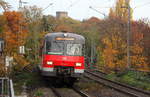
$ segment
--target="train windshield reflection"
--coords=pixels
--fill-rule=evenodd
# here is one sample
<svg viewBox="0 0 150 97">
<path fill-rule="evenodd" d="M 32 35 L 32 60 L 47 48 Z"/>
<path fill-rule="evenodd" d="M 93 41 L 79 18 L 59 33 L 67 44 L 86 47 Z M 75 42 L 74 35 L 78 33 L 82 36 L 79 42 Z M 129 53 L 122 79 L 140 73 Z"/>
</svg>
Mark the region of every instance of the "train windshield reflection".
<svg viewBox="0 0 150 97">
<path fill-rule="evenodd" d="M 67 55 L 80 56 L 82 56 L 82 44 L 67 44 L 67 52 L 66 50 Z"/>
</svg>

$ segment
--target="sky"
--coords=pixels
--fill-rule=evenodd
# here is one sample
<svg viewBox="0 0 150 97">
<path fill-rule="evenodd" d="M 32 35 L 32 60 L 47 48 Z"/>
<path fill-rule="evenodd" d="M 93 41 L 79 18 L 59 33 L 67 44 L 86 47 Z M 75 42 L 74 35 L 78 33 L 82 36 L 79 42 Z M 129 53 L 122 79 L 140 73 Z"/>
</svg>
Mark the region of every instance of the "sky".
<svg viewBox="0 0 150 97">
<path fill-rule="evenodd" d="M 94 17 L 103 18 L 105 16 L 89 8 L 89 6 L 91 6 L 98 11 L 107 15 L 108 15 L 110 6 L 111 7 L 114 7 L 116 0 L 23 0 L 21 1 L 28 2 L 27 4 L 24 4 L 24 6 L 31 6 L 36 5 L 41 8 L 44 9 L 43 14 L 48 15 L 48 14 L 51 15 L 56 16 L 56 11 L 67 11 L 69 16 L 70 17 L 74 19 L 80 20 L 87 19 L 94 16 Z M 131 0 L 131 6 L 134 10 L 133 11 L 133 18 L 136 20 L 143 18 L 148 18 L 150 21 L 150 0 Z M 17 2 L 20 0 L 4 0 L 7 2 L 12 6 L 12 10 L 17 10 L 18 8 L 19 3 Z M 45 9 L 51 2 L 53 4 L 46 9 Z"/>
</svg>

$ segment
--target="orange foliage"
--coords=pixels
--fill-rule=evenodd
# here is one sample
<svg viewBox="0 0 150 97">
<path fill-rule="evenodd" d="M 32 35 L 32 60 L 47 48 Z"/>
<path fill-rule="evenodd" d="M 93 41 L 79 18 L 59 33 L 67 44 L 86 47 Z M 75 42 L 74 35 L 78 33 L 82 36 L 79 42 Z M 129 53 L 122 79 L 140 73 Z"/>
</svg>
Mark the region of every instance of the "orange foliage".
<svg viewBox="0 0 150 97">
<path fill-rule="evenodd" d="M 104 63 L 107 65 L 105 66 L 108 70 L 108 68 L 111 69 L 124 69 L 125 67 L 126 61 L 126 57 L 124 57 L 121 59 L 119 59 L 119 56 L 123 53 L 124 53 L 123 49 L 122 52 L 119 48 L 118 50 L 118 44 L 121 48 L 125 48 L 126 47 L 124 43 L 122 41 L 120 37 L 115 36 L 109 37 L 107 36 L 102 39 L 103 44 L 104 42 L 105 48 L 102 53 L 102 54 L 104 61 Z M 122 45 L 119 45 L 119 41 L 121 44 Z"/>
<path fill-rule="evenodd" d="M 18 63 L 13 65 L 15 65 L 15 68 L 16 70 L 20 70 L 21 68 L 23 68 L 30 63 L 29 62 L 27 62 L 27 60 L 26 61 L 23 55 L 18 55 L 16 54 L 14 55 L 14 61 L 15 61 L 15 63 Z M 19 63 L 19 64 L 18 64 Z"/>
<path fill-rule="evenodd" d="M 113 69 L 115 66 L 114 60 L 114 56 L 117 52 L 117 51 L 113 49 L 108 47 L 109 48 L 105 48 L 103 52 L 103 57 L 105 61 L 104 61 L 107 66 L 105 67 Z"/>
<path fill-rule="evenodd" d="M 137 22 L 133 22 L 132 27 L 132 33 L 133 31 L 132 37 L 132 41 L 133 45 L 131 47 L 131 53 L 132 51 L 131 59 L 131 63 L 132 67 L 136 68 L 135 69 L 148 71 L 149 70 L 150 70 L 149 66 L 148 65 L 146 56 L 144 56 L 143 51 L 144 53 L 143 40 L 144 38 L 142 29 L 144 28 L 141 28 L 141 24 Z"/>
<path fill-rule="evenodd" d="M 7 24 L 5 24 L 4 29 L 4 33 L 5 47 L 5 51 L 4 51 L 6 56 L 10 56 L 13 57 L 14 61 L 13 65 L 14 64 L 17 64 L 18 67 L 23 67 L 23 66 L 28 64 L 28 63 L 25 58 L 24 56 L 18 54 L 19 50 L 19 46 L 21 46 L 25 45 L 26 39 L 28 34 L 27 31 L 26 26 L 28 25 L 25 23 L 25 19 L 24 19 L 22 14 L 21 12 L 11 11 L 6 11 L 8 12 L 4 12 L 4 16 L 6 19 Z"/>
<path fill-rule="evenodd" d="M 5 36 L 6 46 L 6 50 L 7 54 L 12 55 L 12 53 L 13 53 L 17 52 L 18 48 L 18 46 L 24 45 L 25 44 L 25 40 L 27 36 L 27 31 L 25 27 L 26 27 L 26 22 L 25 24 L 24 19 L 22 13 L 13 11 L 12 12 L 10 11 L 6 12 L 4 12 L 4 16 L 6 17 L 7 25 L 5 27 L 5 34 L 4 32 Z"/>
<path fill-rule="evenodd" d="M 17 40 L 18 40 L 16 35 L 11 32 L 5 32 L 5 36 L 6 48 L 5 49 L 6 53 L 12 55 L 11 53 L 16 52 L 17 51 L 17 47 L 18 45 Z"/>
<path fill-rule="evenodd" d="M 127 44 L 126 38 L 123 34 L 122 31 L 123 33 L 122 29 L 119 29 L 119 26 L 116 26 L 109 30 L 110 33 L 107 33 L 103 36 L 102 41 L 104 48 L 102 52 L 102 56 L 104 60 L 105 67 L 112 69 L 117 69 L 121 70 L 126 68 L 127 66 Z M 137 22 L 132 22 L 132 37 L 130 39 L 130 43 L 133 43 L 131 44 L 130 45 L 130 56 L 131 64 L 130 64 L 132 69 L 140 70 L 144 70 L 146 71 L 150 70 L 150 67 L 147 62 L 148 58 L 144 55 L 144 52 L 145 48 L 143 46 L 143 40 L 145 36 L 143 35 L 143 31 L 140 24 Z"/>
<path fill-rule="evenodd" d="M 135 43 L 132 47 L 131 45 L 132 56 L 131 57 L 131 61 L 132 67 L 134 67 L 136 69 L 140 70 L 144 70 L 148 71 L 149 69 L 148 65 L 146 61 L 147 61 L 147 59 L 144 55 L 143 57 L 143 47 L 142 47 L 137 43 Z"/>
</svg>

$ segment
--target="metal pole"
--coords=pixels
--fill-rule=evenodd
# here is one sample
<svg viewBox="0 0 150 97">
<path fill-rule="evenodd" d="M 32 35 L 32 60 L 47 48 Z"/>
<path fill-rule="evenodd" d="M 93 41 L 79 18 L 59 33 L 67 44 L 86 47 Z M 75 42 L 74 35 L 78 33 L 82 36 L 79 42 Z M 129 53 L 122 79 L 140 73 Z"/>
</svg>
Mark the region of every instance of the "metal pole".
<svg viewBox="0 0 150 97">
<path fill-rule="evenodd" d="M 19 10 L 21 10 L 22 5 L 22 1 L 20 0 L 19 1 Z"/>
<path fill-rule="evenodd" d="M 16 97 L 14 95 L 14 91 L 13 84 L 12 80 L 8 80 L 10 81 L 10 93 L 11 97 Z"/>
<path fill-rule="evenodd" d="M 130 11 L 130 7 L 129 0 L 126 0 L 126 4 L 128 11 L 128 16 L 127 29 L 128 29 L 127 34 L 127 68 L 129 69 L 131 64 L 130 57 L 130 32 L 131 34 L 130 27 L 130 20 L 131 16 Z"/>
<path fill-rule="evenodd" d="M 19 0 L 19 6 L 18 10 L 21 11 L 21 9 L 23 6 L 23 4 L 27 4 L 29 2 L 24 2 L 21 0 Z"/>
<path fill-rule="evenodd" d="M 93 66 L 93 40 L 91 38 L 91 57 L 90 68 Z M 92 65 L 92 66 L 91 67 L 91 65 Z"/>
</svg>

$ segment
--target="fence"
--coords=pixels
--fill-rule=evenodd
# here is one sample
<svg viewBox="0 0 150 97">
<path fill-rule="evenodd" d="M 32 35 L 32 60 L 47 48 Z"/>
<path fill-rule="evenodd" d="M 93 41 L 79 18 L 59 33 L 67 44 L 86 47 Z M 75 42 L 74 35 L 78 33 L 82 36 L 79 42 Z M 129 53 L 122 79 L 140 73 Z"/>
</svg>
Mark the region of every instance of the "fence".
<svg viewBox="0 0 150 97">
<path fill-rule="evenodd" d="M 8 78 L 0 78 L 0 97 L 14 97 L 14 92 L 12 80 Z"/>
</svg>

